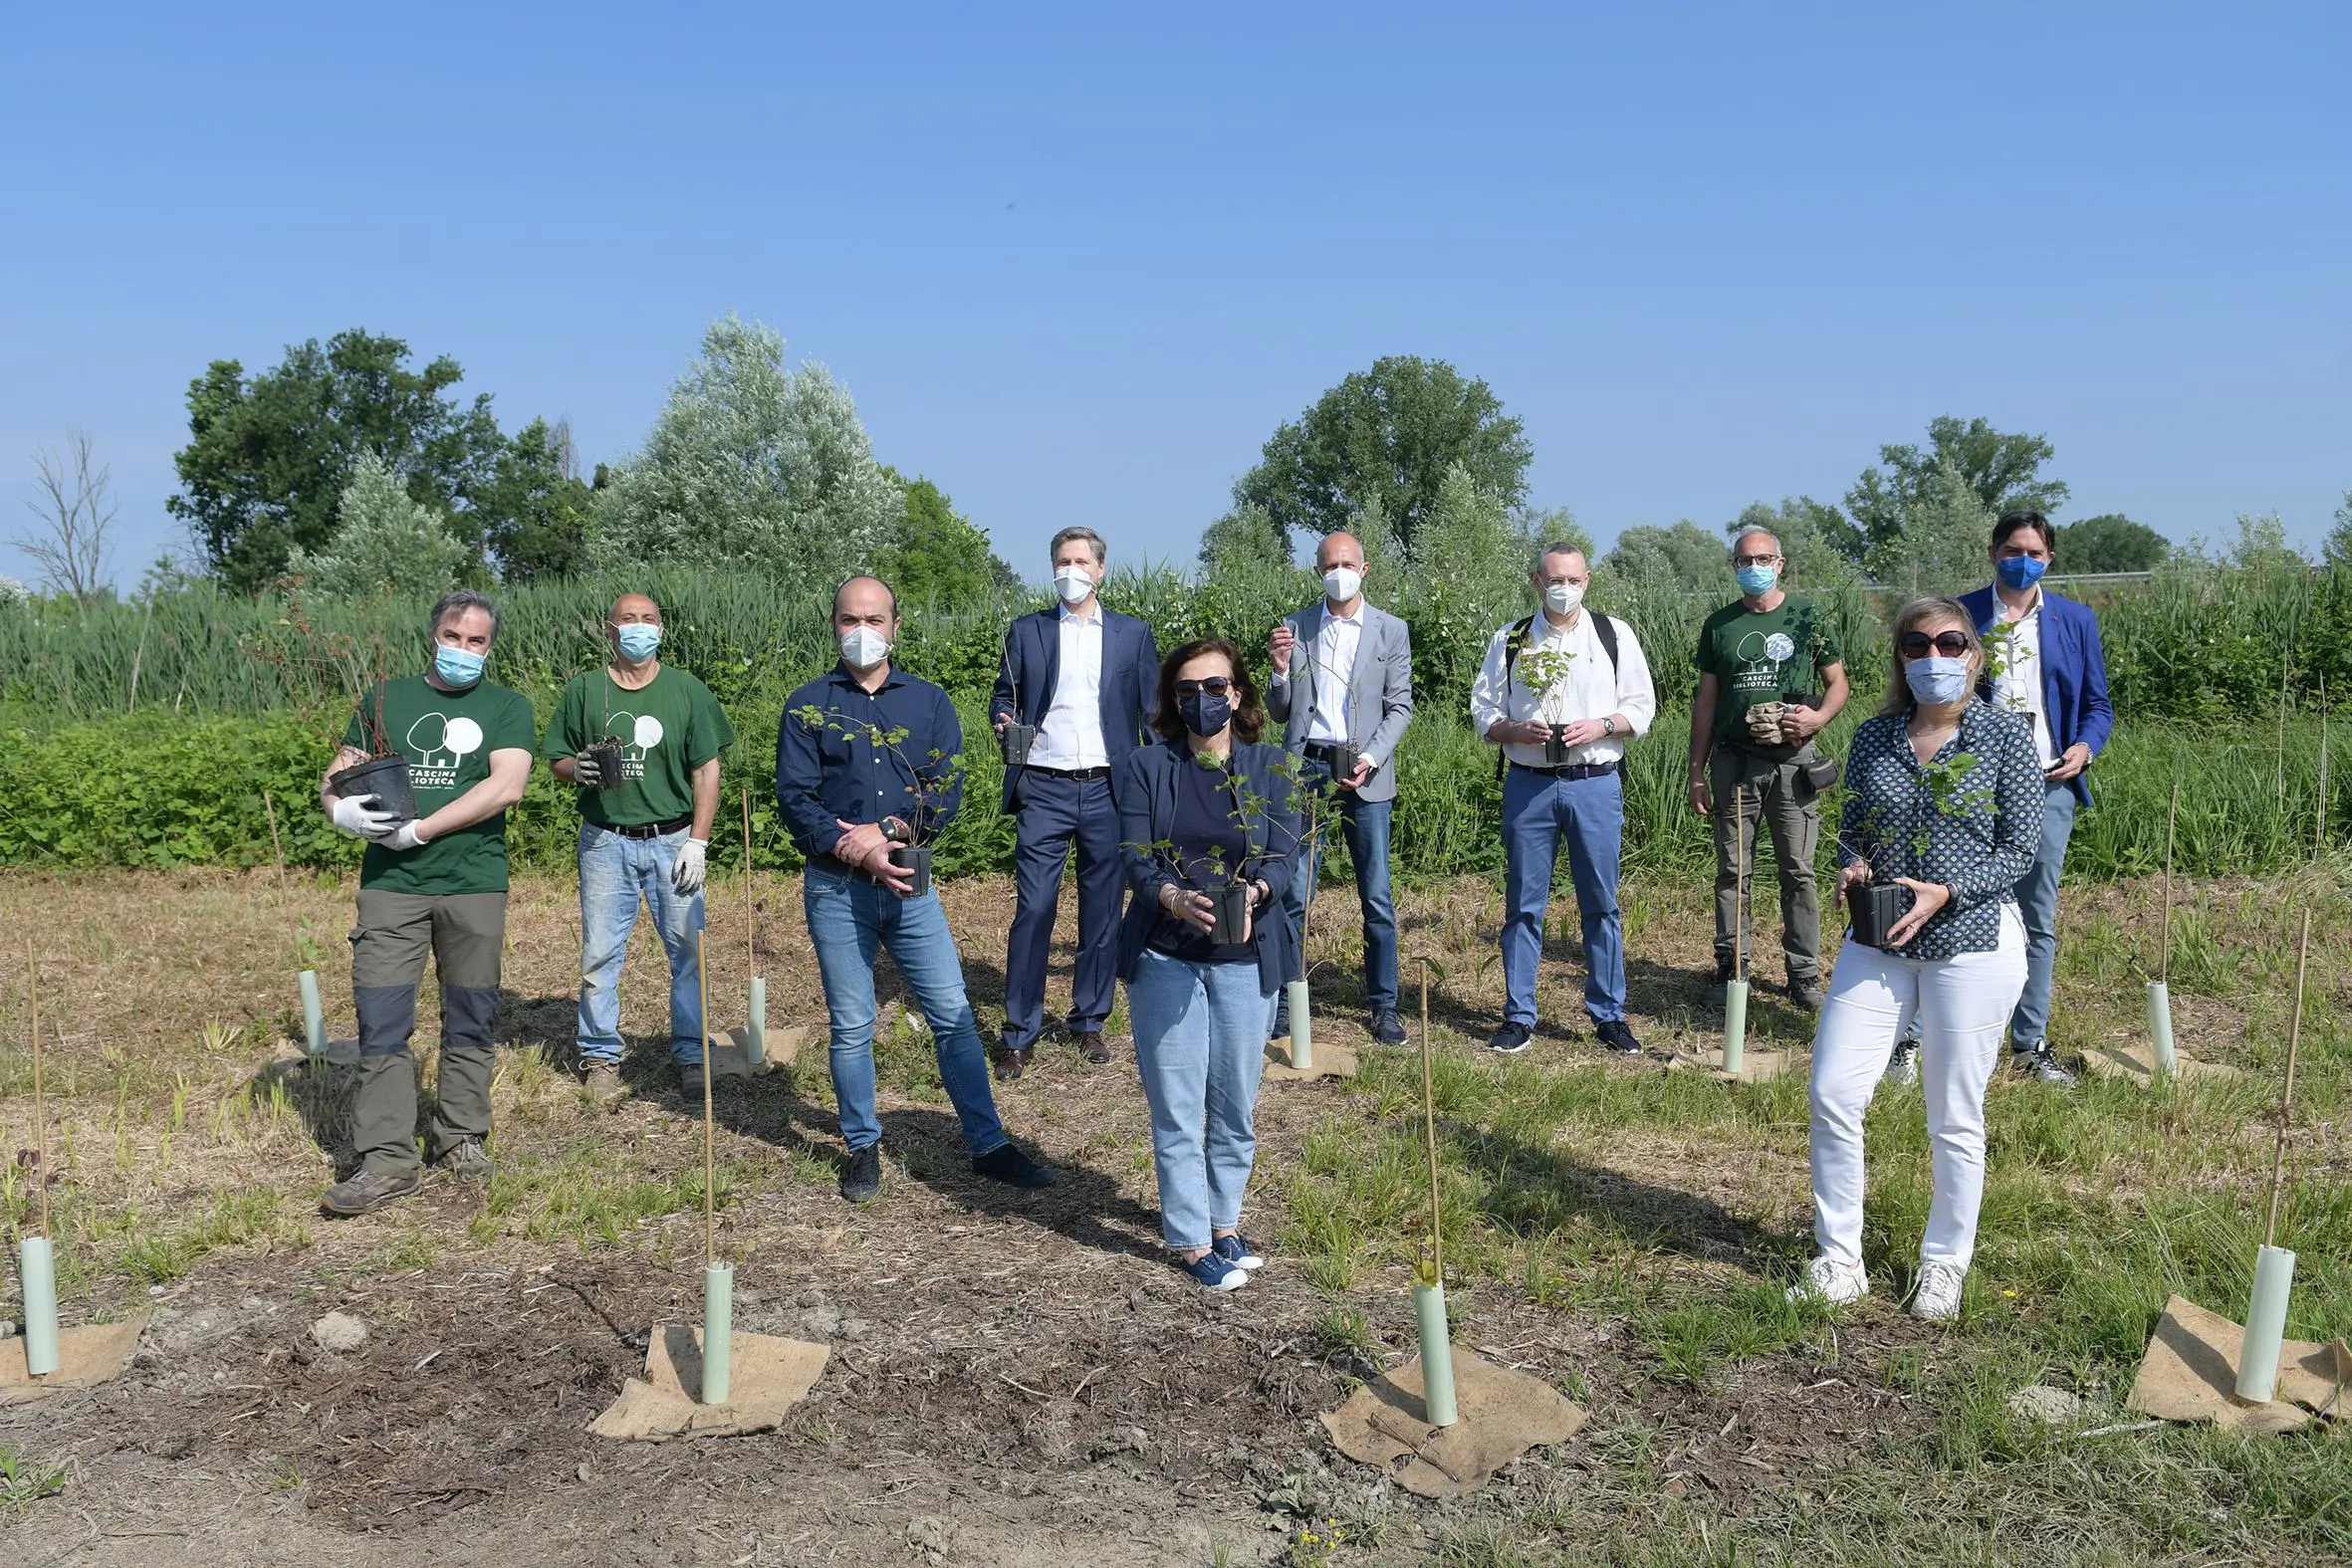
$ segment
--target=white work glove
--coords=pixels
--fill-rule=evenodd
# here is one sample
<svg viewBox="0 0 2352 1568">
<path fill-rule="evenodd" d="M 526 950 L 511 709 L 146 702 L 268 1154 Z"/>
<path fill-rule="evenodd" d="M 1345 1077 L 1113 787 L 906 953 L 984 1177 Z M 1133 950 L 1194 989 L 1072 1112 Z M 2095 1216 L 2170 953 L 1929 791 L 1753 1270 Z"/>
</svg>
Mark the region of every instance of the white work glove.
<svg viewBox="0 0 2352 1568">
<path fill-rule="evenodd" d="M 379 841 L 392 832 L 396 821 L 395 813 L 380 807 L 380 796 L 369 794 L 360 796 L 338 798 L 333 804 L 330 814 L 334 825 L 345 832 L 373 841 Z"/>
<path fill-rule="evenodd" d="M 601 771 L 594 756 L 588 750 L 584 750 L 573 758 L 575 768 L 574 781 L 577 784 L 591 787 L 600 787 L 607 783 L 601 776 Z"/>
<path fill-rule="evenodd" d="M 690 838 L 678 849 L 673 867 L 673 889 L 679 896 L 690 896 L 704 888 L 707 842 Z"/>
<path fill-rule="evenodd" d="M 388 839 L 380 840 L 389 849 L 395 851 L 408 851 L 423 846 L 427 841 L 421 834 L 418 821 L 412 820 L 401 824 Z"/>
</svg>

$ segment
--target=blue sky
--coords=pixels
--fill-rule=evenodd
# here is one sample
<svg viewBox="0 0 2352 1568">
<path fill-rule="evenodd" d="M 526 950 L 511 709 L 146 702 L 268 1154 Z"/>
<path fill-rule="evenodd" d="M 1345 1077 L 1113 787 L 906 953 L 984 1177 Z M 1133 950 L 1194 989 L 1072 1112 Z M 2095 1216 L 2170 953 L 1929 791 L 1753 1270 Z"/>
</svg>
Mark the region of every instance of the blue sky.
<svg viewBox="0 0 2352 1568">
<path fill-rule="evenodd" d="M 1534 500 L 1571 507 L 1597 537 L 1686 516 L 1717 525 L 1757 498 L 1840 496 L 1883 441 L 1915 440 L 1944 411 L 2049 435 L 2078 516 L 2121 510 L 2180 540 L 2270 509 L 2309 547 L 2352 479 L 2351 8 L 2340 6 L 1399 6 L 1062 7 L 40 7 L 12 17 L 0 77 L 0 538 L 26 526 L 33 445 L 87 428 L 115 470 L 125 577 L 178 533 L 165 513 L 187 382 L 215 356 L 274 364 L 288 343 L 358 325 L 458 358 L 507 423 L 568 414 L 587 463 L 627 455 L 713 315 L 757 315 L 848 382 L 881 459 L 932 477 L 1034 577 L 1055 527 L 1093 523 L 1124 557 L 1184 558 L 1274 426 L 1382 353 L 1438 355 L 1489 381 L 1532 438 Z"/>
</svg>

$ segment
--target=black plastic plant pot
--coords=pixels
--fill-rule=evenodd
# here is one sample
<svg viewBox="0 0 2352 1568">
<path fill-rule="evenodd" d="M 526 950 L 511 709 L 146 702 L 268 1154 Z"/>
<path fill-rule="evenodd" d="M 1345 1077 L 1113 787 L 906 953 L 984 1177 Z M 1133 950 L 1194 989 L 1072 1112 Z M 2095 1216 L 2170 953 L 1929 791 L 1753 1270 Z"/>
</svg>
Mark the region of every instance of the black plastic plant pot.
<svg viewBox="0 0 2352 1568">
<path fill-rule="evenodd" d="M 1332 756 L 1333 777 L 1338 780 L 1347 780 L 1353 777 L 1361 759 L 1360 750 L 1351 744 L 1339 744 L 1334 746 Z"/>
<path fill-rule="evenodd" d="M 1026 766 L 1037 732 L 1037 726 L 1015 722 L 1007 724 L 999 736 L 1003 763 L 1009 767 Z"/>
<path fill-rule="evenodd" d="M 338 772 L 329 779 L 329 788 L 339 798 L 376 797 L 377 808 L 392 813 L 397 822 L 404 823 L 416 818 L 416 806 L 406 760 L 400 755 L 373 759 Z"/>
<path fill-rule="evenodd" d="M 596 787 L 608 790 L 621 783 L 622 748 L 617 741 L 605 741 L 592 744 L 586 748 L 586 753 L 594 765 L 599 783 Z"/>
<path fill-rule="evenodd" d="M 1561 726 L 1545 726 L 1546 732 L 1543 744 L 1545 765 L 1549 767 L 1561 767 L 1566 765 L 1568 750 L 1562 739 Z"/>
<path fill-rule="evenodd" d="M 1852 940 L 1875 949 L 1885 949 L 1888 945 L 1889 934 L 1902 917 L 1905 888 L 1891 884 L 1863 884 L 1848 890 Z"/>
<path fill-rule="evenodd" d="M 1249 923 L 1252 888 L 1245 883 L 1212 891 L 1210 895 L 1214 904 L 1214 925 L 1210 934 L 1212 942 L 1221 945 L 1236 945 L 1245 941 Z"/>
<path fill-rule="evenodd" d="M 912 878 L 908 896 L 919 896 L 929 891 L 932 883 L 932 848 L 928 846 L 908 845 L 900 844 L 890 850 L 890 863 L 898 869 L 912 872 Z"/>
</svg>

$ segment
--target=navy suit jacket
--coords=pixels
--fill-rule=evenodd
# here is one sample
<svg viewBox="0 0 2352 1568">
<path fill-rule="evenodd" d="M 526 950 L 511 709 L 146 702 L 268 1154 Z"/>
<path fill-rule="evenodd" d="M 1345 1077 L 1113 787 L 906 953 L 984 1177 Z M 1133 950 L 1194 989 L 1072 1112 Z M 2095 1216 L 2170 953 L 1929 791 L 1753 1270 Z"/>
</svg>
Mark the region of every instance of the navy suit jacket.
<svg viewBox="0 0 2352 1568">
<path fill-rule="evenodd" d="M 1114 796 L 1123 788 L 1127 758 L 1141 745 L 1155 744 L 1158 738 L 1147 728 L 1156 704 L 1160 663 L 1153 632 L 1147 622 L 1098 606 L 1102 621 L 1102 666 L 1099 685 L 1101 729 Z M 1059 608 L 1054 608 L 1017 617 L 1008 630 L 1003 656 L 988 710 L 991 727 L 999 715 L 1011 714 L 1024 724 L 1039 725 L 1051 708 L 1059 672 Z M 1019 769 L 1006 769 L 1000 808 L 1011 813 Z"/>
<path fill-rule="evenodd" d="M 1261 988 L 1266 995 L 1300 973 L 1295 933 L 1282 911 L 1300 831 L 1301 781 L 1282 746 L 1245 743 L 1234 748 L 1234 765 L 1244 786 L 1236 795 L 1252 803 L 1243 816 L 1250 856 L 1244 868 L 1251 878 L 1266 880 L 1274 896 L 1253 918 L 1253 941 L 1258 950 Z M 1122 856 L 1132 894 L 1120 932 L 1118 976 L 1129 983 L 1160 913 L 1159 888 L 1177 878 L 1158 847 L 1171 839 L 1175 819 L 1178 768 L 1201 766 L 1185 745 L 1159 745 L 1135 750 L 1123 770 L 1126 782 L 1119 793 Z"/>
<path fill-rule="evenodd" d="M 2061 755 L 2074 744 L 2086 745 L 2095 760 L 2112 734 L 2114 718 L 2096 615 L 2088 606 L 2046 590 L 2042 590 L 2039 641 L 2044 712 L 2054 747 Z M 1999 611 L 1995 588 L 1990 584 L 1961 597 L 1981 636 L 1995 624 Z M 2091 804 L 2087 768 L 2071 782 L 2079 803 Z"/>
</svg>

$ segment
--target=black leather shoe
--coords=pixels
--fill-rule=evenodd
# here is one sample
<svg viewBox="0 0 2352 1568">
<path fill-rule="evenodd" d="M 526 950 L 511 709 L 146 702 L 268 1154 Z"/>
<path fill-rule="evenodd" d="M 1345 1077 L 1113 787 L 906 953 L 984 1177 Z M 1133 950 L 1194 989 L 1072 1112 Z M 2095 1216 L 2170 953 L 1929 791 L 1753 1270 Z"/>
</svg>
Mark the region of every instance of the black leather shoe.
<svg viewBox="0 0 2352 1568">
<path fill-rule="evenodd" d="M 994 1075 L 999 1081 L 1010 1082 L 1020 1078 L 1031 1062 L 1035 1047 L 1010 1048 L 1001 1052 L 994 1065 Z"/>
<path fill-rule="evenodd" d="M 1015 1145 L 1008 1143 L 971 1161 L 975 1175 L 1016 1187 L 1035 1189 L 1054 1185 L 1058 1179 L 1055 1170 L 1032 1159 Z"/>
<path fill-rule="evenodd" d="M 1628 1024 L 1621 1020 L 1595 1020 L 1595 1033 L 1597 1040 L 1613 1053 L 1629 1056 L 1639 1056 L 1643 1048 Z"/>
<path fill-rule="evenodd" d="M 877 1194 L 880 1183 L 879 1145 L 870 1145 L 862 1149 L 850 1152 L 843 1166 L 839 1181 L 840 1196 L 852 1205 L 861 1205 L 869 1201 Z"/>
<path fill-rule="evenodd" d="M 1089 1029 L 1076 1032 L 1072 1040 L 1079 1048 L 1088 1062 L 1095 1065 L 1107 1064 L 1111 1059 L 1111 1050 L 1101 1029 Z"/>
<path fill-rule="evenodd" d="M 1383 1008 L 1372 1010 L 1369 1028 L 1370 1037 L 1375 1043 L 1385 1046 L 1401 1046 L 1407 1043 L 1408 1036 L 1395 1008 Z"/>
<path fill-rule="evenodd" d="M 1502 1054 L 1516 1054 L 1527 1049 L 1531 1039 L 1531 1029 L 1527 1025 L 1514 1022 L 1506 1022 L 1489 1038 L 1489 1048 Z"/>
</svg>

